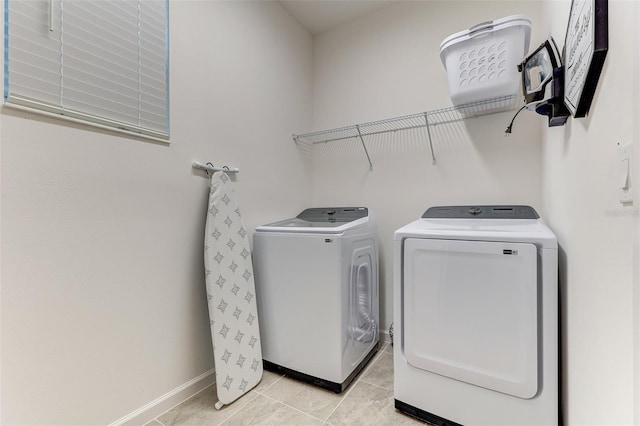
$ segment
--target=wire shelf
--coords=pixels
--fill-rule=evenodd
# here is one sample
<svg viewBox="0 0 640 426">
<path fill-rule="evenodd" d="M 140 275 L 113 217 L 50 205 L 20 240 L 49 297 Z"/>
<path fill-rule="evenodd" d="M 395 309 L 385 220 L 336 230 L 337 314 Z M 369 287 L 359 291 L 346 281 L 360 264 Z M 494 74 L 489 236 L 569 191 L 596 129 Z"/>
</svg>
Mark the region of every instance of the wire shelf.
<svg viewBox="0 0 640 426">
<path fill-rule="evenodd" d="M 427 127 L 433 162 L 434 165 L 436 161 L 433 151 L 432 140 L 429 128 L 434 126 L 457 122 L 463 120 L 512 110 L 516 108 L 517 96 L 511 95 L 478 102 L 408 115 L 338 128 L 302 134 L 293 134 L 292 138 L 297 143 L 315 144 L 333 142 L 355 138 L 360 139 L 372 170 L 372 165 L 363 137 L 385 133 Z"/>
</svg>

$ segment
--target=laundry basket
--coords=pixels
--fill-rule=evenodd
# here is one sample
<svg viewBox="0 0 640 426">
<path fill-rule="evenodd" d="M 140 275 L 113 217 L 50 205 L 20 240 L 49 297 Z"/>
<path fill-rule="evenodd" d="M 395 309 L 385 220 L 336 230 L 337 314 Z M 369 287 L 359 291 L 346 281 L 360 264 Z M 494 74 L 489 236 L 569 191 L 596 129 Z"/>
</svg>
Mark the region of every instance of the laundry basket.
<svg viewBox="0 0 640 426">
<path fill-rule="evenodd" d="M 529 50 L 531 23 L 529 18 L 523 15 L 513 15 L 507 17 L 482 23 L 447 37 L 440 45 L 440 58 L 447 72 L 450 97 L 455 106 L 520 94 L 520 75 L 516 68 Z"/>
</svg>

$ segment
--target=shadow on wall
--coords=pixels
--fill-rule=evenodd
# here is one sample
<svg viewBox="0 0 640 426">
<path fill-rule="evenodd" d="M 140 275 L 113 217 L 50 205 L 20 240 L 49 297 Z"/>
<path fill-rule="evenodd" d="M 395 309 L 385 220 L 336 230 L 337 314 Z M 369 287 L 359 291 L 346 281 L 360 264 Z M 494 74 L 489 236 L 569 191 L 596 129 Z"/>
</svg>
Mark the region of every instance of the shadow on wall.
<svg viewBox="0 0 640 426">
<path fill-rule="evenodd" d="M 167 142 L 140 136 L 135 133 L 126 131 L 121 131 L 107 127 L 93 124 L 47 112 L 32 111 L 9 105 L 2 105 L 0 112 L 2 115 L 37 121 L 43 123 L 75 129 L 98 134 L 101 138 L 105 135 L 120 138 L 125 143 L 129 143 L 132 141 L 147 143 L 168 148 L 171 145 Z"/>
<path fill-rule="evenodd" d="M 567 273 L 567 255 L 562 246 L 558 245 L 558 306 L 559 330 L 558 337 L 559 359 L 558 371 L 559 401 L 559 424 L 568 424 L 564 415 L 565 411 L 564 402 L 567 401 L 567 390 L 566 381 L 567 373 L 564 368 L 568 363 L 569 357 L 568 357 L 566 340 L 567 332 L 567 311 L 566 313 L 568 296 L 566 283 L 568 282 Z"/>
<path fill-rule="evenodd" d="M 300 157 L 305 163 L 311 161 L 313 154 L 313 144 L 308 142 L 300 141 L 298 141 L 293 143 L 297 144 L 296 145 L 298 149 Z"/>
<path fill-rule="evenodd" d="M 429 128 L 423 127 L 393 131 L 365 136 L 361 139 L 357 137 L 305 146 L 304 148 L 310 155 L 331 156 L 346 158 L 357 158 L 365 156 L 363 145 L 363 141 L 374 165 L 378 159 L 391 160 L 395 158 L 402 158 L 408 154 L 428 155 L 424 158 L 431 158 L 431 145 L 437 160 L 438 154 L 473 152 L 481 153 L 486 149 L 491 149 L 492 145 L 498 142 L 503 143 L 506 128 L 513 117 L 513 110 L 484 117 L 473 117 L 463 120 L 455 120 L 445 123 L 433 124 Z M 519 118 L 518 132 L 506 140 L 511 143 L 526 140 L 530 137 L 531 126 L 537 126 L 537 116 Z"/>
<path fill-rule="evenodd" d="M 391 160 L 398 158 L 402 159 L 408 154 L 417 154 L 426 158 L 431 158 L 430 140 L 435 152 L 463 151 L 470 148 L 472 144 L 468 131 L 464 123 L 458 122 L 445 125 L 432 126 L 429 131 L 424 127 L 366 136 L 362 137 L 375 168 L 376 159 Z M 362 141 L 358 137 L 342 140 L 316 144 L 309 148 L 313 151 L 313 155 L 347 158 L 366 158 Z"/>
</svg>

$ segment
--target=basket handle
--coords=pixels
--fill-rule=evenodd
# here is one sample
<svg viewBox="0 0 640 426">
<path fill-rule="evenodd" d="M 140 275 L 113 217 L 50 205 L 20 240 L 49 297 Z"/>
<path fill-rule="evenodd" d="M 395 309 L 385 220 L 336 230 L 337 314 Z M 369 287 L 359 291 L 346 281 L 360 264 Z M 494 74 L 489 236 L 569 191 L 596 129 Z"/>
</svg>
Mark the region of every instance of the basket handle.
<svg viewBox="0 0 640 426">
<path fill-rule="evenodd" d="M 469 28 L 469 34 L 468 34 L 470 38 L 473 38 L 483 33 L 488 31 L 492 31 L 494 27 L 493 22 L 494 21 L 486 21 L 481 23 L 480 23 Z"/>
</svg>

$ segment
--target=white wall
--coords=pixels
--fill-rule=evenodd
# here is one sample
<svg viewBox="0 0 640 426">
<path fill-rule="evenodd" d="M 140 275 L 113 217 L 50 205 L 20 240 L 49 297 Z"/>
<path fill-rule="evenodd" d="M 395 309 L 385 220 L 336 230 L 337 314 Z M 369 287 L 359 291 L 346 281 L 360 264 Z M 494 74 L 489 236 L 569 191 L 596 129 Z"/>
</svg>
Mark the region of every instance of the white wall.
<svg viewBox="0 0 640 426">
<path fill-rule="evenodd" d="M 634 424 L 640 424 L 640 210 L 636 210 L 634 215 L 635 219 L 635 242 L 633 251 L 634 283 L 635 290 L 634 307 L 635 327 L 634 331 L 635 341 L 635 362 L 634 360 L 635 370 L 634 395 L 635 395 Z M 640 30 L 636 25 L 635 30 L 635 53 L 633 54 L 634 62 L 634 76 L 640 75 Z M 635 97 L 633 103 L 633 117 L 640 117 L 640 79 L 634 77 L 633 84 Z M 635 183 L 637 183 L 639 178 L 637 176 L 640 169 L 640 149 L 636 148 L 634 152 L 635 156 L 634 173 L 636 177 Z M 640 120 L 634 119 L 634 141 L 640 141 Z M 640 4 L 635 2 L 635 22 L 640 22 Z M 637 185 L 634 192 L 637 200 L 640 200 L 640 185 Z"/>
<path fill-rule="evenodd" d="M 571 119 L 564 128 L 547 129 L 543 133 L 543 193 L 548 222 L 558 237 L 561 250 L 560 263 L 561 292 L 563 300 L 563 387 L 565 425 L 633 424 L 635 407 L 640 399 L 639 389 L 634 390 L 634 371 L 640 363 L 638 353 L 634 354 L 634 341 L 638 342 L 638 296 L 634 297 L 634 267 L 639 260 L 638 247 L 633 248 L 638 225 L 638 198 L 632 206 L 624 206 L 618 202 L 620 173 L 617 152 L 618 143 L 625 144 L 634 140 L 634 117 L 636 122 L 640 98 L 633 95 L 638 75 L 638 24 L 637 2 L 611 0 L 609 4 L 609 51 L 588 118 Z M 571 1 L 545 1 L 544 23 L 562 47 Z M 638 167 L 637 162 L 632 184 L 638 197 Z M 634 149 L 638 150 L 638 128 L 636 124 Z"/>
<path fill-rule="evenodd" d="M 213 364 L 203 273 L 202 246 L 208 181 L 202 173 L 191 170 L 193 160 L 240 167 L 235 184 L 247 229 L 302 209 L 310 203 L 310 176 L 306 161 L 289 137 L 294 129 L 311 125 L 312 39 L 276 2 L 170 1 L 171 45 L 171 108 L 172 144 L 167 146 L 4 108 L 0 115 L 1 146 L 2 238 L 1 280 L 2 358 L 1 424 L 104 424 L 115 421 L 210 370 Z"/>
<path fill-rule="evenodd" d="M 391 241 L 393 230 L 418 217 L 428 206 L 440 204 L 521 203 L 536 206 L 557 234 L 562 248 L 561 275 L 564 303 L 565 424 L 627 424 L 640 422 L 640 368 L 633 368 L 640 364 L 640 277 L 638 273 L 640 226 L 637 204 L 630 210 L 617 204 L 616 142 L 640 138 L 639 109 L 640 6 L 635 2 L 610 1 L 610 51 L 589 119 L 571 120 L 565 128 L 546 129 L 532 112 L 520 114 L 510 139 L 501 136 L 512 114 L 501 114 L 437 128 L 433 136 L 438 165 L 432 166 L 425 132 L 417 131 L 368 139 L 374 165 L 372 172 L 358 143 L 338 143 L 314 148 L 313 164 L 290 140 L 290 134 L 351 124 L 449 106 L 445 73 L 439 60 L 439 43 L 449 34 L 482 21 L 520 12 L 533 17 L 532 49 L 550 32 L 562 43 L 570 1 L 522 2 L 401 2 L 315 38 L 315 42 L 274 2 L 230 2 L 171 0 L 171 71 L 172 145 L 166 146 L 3 108 L 0 115 L 1 255 L 1 424 L 105 424 L 122 417 L 213 368 L 205 300 L 201 244 L 208 182 L 190 167 L 192 159 L 241 167 L 235 183 L 248 228 L 287 216 L 309 205 L 368 204 L 379 216 L 382 247 L 382 325 L 386 329 L 392 320 Z M 640 185 L 637 172 L 633 179 L 638 198 Z"/>
<path fill-rule="evenodd" d="M 437 164 L 432 166 L 426 131 L 410 131 L 368 138 L 366 142 L 371 152 L 374 170 L 369 172 L 369 165 L 358 141 L 333 143 L 315 146 L 313 152 L 313 205 L 366 205 L 377 213 L 380 226 L 381 251 L 381 325 L 386 331 L 392 320 L 392 238 L 394 230 L 416 219 L 430 206 L 460 204 L 527 204 L 541 210 L 540 117 L 526 111 L 518 117 L 511 137 L 505 138 L 504 131 L 513 116 L 511 112 L 436 127 L 432 133 Z M 481 22 L 519 13 L 527 15 L 533 20 L 532 47 L 541 43 L 547 34 L 539 33 L 541 2 L 426 1 L 422 2 L 399 2 L 353 22 L 318 36 L 314 40 L 313 130 L 338 127 L 450 106 L 445 69 L 439 59 L 439 45 L 446 36 Z"/>
</svg>

